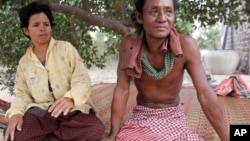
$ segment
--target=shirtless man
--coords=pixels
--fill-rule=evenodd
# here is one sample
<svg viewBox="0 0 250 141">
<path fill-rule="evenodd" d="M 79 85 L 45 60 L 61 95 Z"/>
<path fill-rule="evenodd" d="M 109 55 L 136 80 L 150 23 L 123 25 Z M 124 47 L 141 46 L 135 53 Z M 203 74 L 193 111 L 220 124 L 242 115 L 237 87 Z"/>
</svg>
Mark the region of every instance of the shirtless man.
<svg viewBox="0 0 250 141">
<path fill-rule="evenodd" d="M 181 90 L 185 68 L 191 77 L 197 92 L 198 99 L 207 117 L 222 141 L 229 141 L 229 131 L 223 119 L 223 112 L 216 95 L 208 85 L 205 73 L 200 58 L 199 49 L 194 39 L 186 35 L 179 35 L 173 26 L 175 14 L 175 0 L 135 0 L 135 17 L 140 33 L 136 35 L 129 35 L 124 37 L 120 46 L 120 58 L 117 72 L 118 76 L 117 84 L 114 90 L 112 105 L 111 128 L 110 135 L 103 140 L 117 140 L 126 141 L 131 140 L 142 141 L 170 141 L 174 140 L 193 141 L 204 140 L 190 130 L 192 129 L 187 124 L 184 113 L 183 106 L 180 102 L 179 92 Z M 126 121 L 124 125 L 120 127 L 129 95 L 129 89 L 131 80 L 133 80 L 138 91 L 137 100 L 137 105 L 134 109 L 132 118 Z"/>
</svg>

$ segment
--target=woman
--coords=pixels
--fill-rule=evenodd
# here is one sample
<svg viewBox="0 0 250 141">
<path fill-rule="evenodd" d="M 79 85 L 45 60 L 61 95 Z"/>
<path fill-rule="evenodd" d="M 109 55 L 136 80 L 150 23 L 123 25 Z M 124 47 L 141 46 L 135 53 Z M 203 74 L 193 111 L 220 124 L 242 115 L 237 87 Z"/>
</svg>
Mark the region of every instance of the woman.
<svg viewBox="0 0 250 141">
<path fill-rule="evenodd" d="M 10 109 L 6 113 L 6 118 L 9 122 L 8 126 L 4 133 L 4 140 L 27 141 L 35 140 L 36 141 L 46 138 L 52 140 L 65 141 L 63 140 L 78 141 L 100 141 L 104 133 L 104 126 L 100 120 L 96 117 L 92 111 L 92 105 L 90 101 L 91 86 L 89 77 L 86 69 L 77 51 L 70 43 L 63 41 L 55 40 L 51 35 L 53 23 L 53 17 L 49 6 L 41 3 L 34 2 L 20 9 L 19 15 L 21 23 L 21 28 L 25 36 L 26 36 L 30 39 L 32 44 L 27 50 L 26 54 L 20 59 L 16 74 L 15 87 L 16 98 L 12 101 Z"/>
</svg>

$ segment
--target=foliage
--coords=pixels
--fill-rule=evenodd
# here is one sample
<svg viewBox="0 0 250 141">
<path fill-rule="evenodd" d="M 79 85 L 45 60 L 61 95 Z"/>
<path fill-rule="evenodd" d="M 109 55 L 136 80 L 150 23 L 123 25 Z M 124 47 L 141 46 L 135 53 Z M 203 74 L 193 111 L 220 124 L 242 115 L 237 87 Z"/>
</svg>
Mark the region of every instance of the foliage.
<svg viewBox="0 0 250 141">
<path fill-rule="evenodd" d="M 201 26 L 204 27 L 214 25 L 219 22 L 223 23 L 225 25 L 234 26 L 238 27 L 238 23 L 242 24 L 244 22 L 250 22 L 250 11 L 249 9 L 250 5 L 250 1 L 248 0 L 198 0 L 200 1 L 194 0 L 180 0 L 180 6 L 183 12 L 181 13 L 180 18 L 184 20 L 188 21 L 193 24 L 195 20 L 199 21 Z M 249 16 L 244 16 L 244 15 L 248 15 Z"/>
<path fill-rule="evenodd" d="M 99 30 L 98 29 L 83 22 L 77 17 L 72 16 L 59 13 L 55 13 L 55 20 L 57 24 L 53 29 L 53 35 L 56 39 L 68 41 L 72 43 L 78 50 L 80 55 L 83 59 L 84 62 L 88 68 L 93 67 L 91 66 L 96 66 L 100 68 L 103 68 L 105 64 L 105 58 L 110 55 L 114 54 L 114 52 L 112 53 L 108 53 L 107 54 L 108 50 L 103 52 L 104 53 L 99 53 L 99 48 L 101 47 L 96 46 L 93 42 L 93 40 L 89 33 L 92 32 L 96 32 Z M 100 40 L 104 46 L 105 46 L 105 42 L 101 40 Z M 110 47 L 117 48 L 116 46 L 112 46 Z M 111 43 L 113 42 L 112 40 Z"/>
<path fill-rule="evenodd" d="M 8 87 L 12 87 L 13 86 L 14 74 L 16 70 L 16 66 L 19 60 L 25 51 L 25 49 L 28 45 L 28 41 L 27 39 L 20 30 L 19 27 L 18 21 L 16 15 L 16 13 L 7 6 L 3 6 L 0 10 L 0 34 L 1 32 L 0 39 L 1 46 L 0 49 L 0 56 L 1 56 L 0 60 L 2 65 L 9 69 L 5 69 L 0 72 L 1 76 L 0 78 L 0 82 L 4 84 Z M 13 92 L 13 89 L 10 89 L 11 93 Z M 4 73 L 5 75 L 2 74 Z"/>
<path fill-rule="evenodd" d="M 178 12 L 176 16 L 175 23 L 174 22 L 174 27 L 177 29 L 178 33 L 186 34 L 187 35 L 191 35 L 194 31 L 195 27 L 193 23 L 190 23 L 190 22 L 180 18 L 180 14 L 178 14 L 182 12 Z"/>
<path fill-rule="evenodd" d="M 208 27 L 201 29 L 201 31 L 199 35 L 196 40 L 197 40 L 197 43 L 200 48 L 205 49 L 218 49 L 220 46 L 220 28 L 219 30 L 217 26 L 216 26 L 212 26 L 214 27 Z"/>
<path fill-rule="evenodd" d="M 95 34 L 94 37 L 91 37 L 91 35 L 87 35 L 84 37 L 85 42 L 82 43 L 84 44 L 80 46 L 81 54 L 82 57 L 83 55 L 83 60 L 90 60 L 84 64 L 88 65 L 87 66 L 87 67 L 91 67 L 92 66 L 92 62 L 96 66 L 100 68 L 101 68 L 105 67 L 105 63 L 107 58 L 107 56 L 111 56 L 113 54 L 117 54 L 118 50 L 117 45 L 119 38 L 116 37 L 118 36 L 108 33 L 103 33 L 99 32 Z M 100 56 L 99 58 L 91 59 L 94 56 Z M 89 45 L 91 46 L 88 46 Z"/>
</svg>

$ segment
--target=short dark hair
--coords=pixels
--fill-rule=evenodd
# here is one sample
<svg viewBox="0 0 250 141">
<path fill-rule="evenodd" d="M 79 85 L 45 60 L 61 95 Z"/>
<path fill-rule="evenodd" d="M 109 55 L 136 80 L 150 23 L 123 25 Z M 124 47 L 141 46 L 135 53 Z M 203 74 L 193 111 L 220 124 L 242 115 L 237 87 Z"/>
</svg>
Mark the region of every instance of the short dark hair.
<svg viewBox="0 0 250 141">
<path fill-rule="evenodd" d="M 135 11 L 137 11 L 142 14 L 144 5 L 145 5 L 146 1 L 147 0 L 134 0 Z M 137 23 L 135 16 L 135 15 L 134 11 L 131 15 L 131 18 L 132 20 L 139 32 L 143 31 L 143 26 L 141 24 Z M 173 0 L 175 14 L 176 12 L 177 11 L 178 11 L 179 6 L 178 1 L 179 0 Z"/>
<path fill-rule="evenodd" d="M 20 23 L 20 27 L 23 28 L 25 27 L 26 29 L 28 26 L 30 17 L 35 14 L 40 13 L 45 13 L 48 18 L 51 25 L 52 26 L 54 26 L 55 25 L 54 20 L 51 9 L 50 9 L 49 5 L 37 2 L 33 2 L 31 3 L 26 6 L 21 8 L 19 12 Z"/>
</svg>

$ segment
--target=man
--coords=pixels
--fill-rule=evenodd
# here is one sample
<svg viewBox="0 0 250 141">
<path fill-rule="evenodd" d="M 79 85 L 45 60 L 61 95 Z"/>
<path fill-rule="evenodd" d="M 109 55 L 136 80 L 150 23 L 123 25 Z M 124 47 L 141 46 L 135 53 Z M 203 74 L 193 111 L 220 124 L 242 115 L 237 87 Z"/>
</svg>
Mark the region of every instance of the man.
<svg viewBox="0 0 250 141">
<path fill-rule="evenodd" d="M 192 132 L 186 121 L 184 113 L 183 106 L 180 102 L 179 92 L 181 90 L 185 68 L 191 76 L 195 88 L 196 88 L 199 101 L 207 117 L 222 141 L 229 141 L 228 129 L 223 119 L 222 109 L 218 102 L 216 95 L 207 83 L 205 73 L 201 63 L 199 49 L 194 41 L 191 37 L 184 35 L 178 35 L 173 26 L 175 15 L 174 3 L 177 1 L 169 0 L 135 0 L 135 17 L 138 27 L 137 35 L 131 35 L 125 36 L 120 45 L 120 58 L 117 72 L 118 74 L 117 84 L 114 90 L 114 94 L 112 103 L 111 130 L 109 137 L 104 140 L 119 140 L 126 141 L 137 140 L 164 141 L 181 140 L 185 141 L 192 140 L 202 140 L 199 136 Z M 132 118 L 124 123 L 120 129 L 123 115 L 125 113 L 126 105 L 129 95 L 129 88 L 131 80 L 133 80 L 138 91 L 137 100 L 137 105 L 134 109 Z"/>
</svg>

